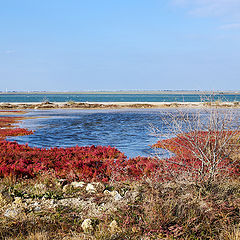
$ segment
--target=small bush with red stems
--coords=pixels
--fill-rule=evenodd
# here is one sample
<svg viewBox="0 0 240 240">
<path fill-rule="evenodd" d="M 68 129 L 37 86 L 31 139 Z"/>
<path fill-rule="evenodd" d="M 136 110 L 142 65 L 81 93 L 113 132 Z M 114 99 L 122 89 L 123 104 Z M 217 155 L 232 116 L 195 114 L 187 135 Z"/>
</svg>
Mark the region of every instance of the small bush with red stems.
<svg viewBox="0 0 240 240">
<path fill-rule="evenodd" d="M 186 112 L 178 112 L 169 116 L 165 119 L 165 123 L 168 128 L 167 134 L 171 134 L 171 138 L 166 138 L 166 134 L 161 131 L 161 129 L 153 129 L 155 133 L 160 139 L 157 143 L 152 146 L 156 149 L 162 149 L 167 150 L 171 157 L 163 159 L 156 150 L 156 155 L 160 161 L 164 161 L 163 165 L 167 168 L 170 175 L 177 178 L 184 177 L 207 185 L 214 181 L 229 177 L 235 177 L 239 175 L 240 139 L 240 130 L 237 120 L 234 121 L 232 113 L 228 111 L 219 110 L 215 109 L 211 109 L 204 113 L 200 110 L 193 113 Z M 163 134 L 165 138 L 162 138 Z"/>
</svg>

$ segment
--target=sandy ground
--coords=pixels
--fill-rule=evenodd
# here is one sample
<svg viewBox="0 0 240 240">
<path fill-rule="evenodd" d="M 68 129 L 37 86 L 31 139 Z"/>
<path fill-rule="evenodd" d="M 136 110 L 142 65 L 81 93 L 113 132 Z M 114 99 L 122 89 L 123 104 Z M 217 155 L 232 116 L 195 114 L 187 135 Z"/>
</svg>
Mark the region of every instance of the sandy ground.
<svg viewBox="0 0 240 240">
<path fill-rule="evenodd" d="M 126 109 L 133 108 L 137 108 L 135 109 L 142 108 L 195 108 L 210 107 L 233 108 L 240 108 L 240 102 L 43 102 L 41 103 L 37 102 L 23 103 L 17 102 L 19 103 L 0 103 L 0 109 L 4 110 L 37 109 L 119 109 L 126 108 Z"/>
</svg>

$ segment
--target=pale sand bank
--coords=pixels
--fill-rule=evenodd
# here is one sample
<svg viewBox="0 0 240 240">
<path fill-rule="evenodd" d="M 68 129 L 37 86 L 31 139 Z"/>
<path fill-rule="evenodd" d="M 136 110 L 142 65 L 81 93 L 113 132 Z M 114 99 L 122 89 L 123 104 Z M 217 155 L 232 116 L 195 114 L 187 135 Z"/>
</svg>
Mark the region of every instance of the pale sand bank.
<svg viewBox="0 0 240 240">
<path fill-rule="evenodd" d="M 240 103 L 238 102 L 180 102 L 44 102 L 40 103 L 36 102 L 25 103 L 19 102 L 17 103 L 0 103 L 0 109 L 4 110 L 27 109 L 122 109 L 127 108 L 125 109 L 134 108 L 138 109 L 141 108 L 195 108 L 210 107 L 233 108 L 240 108 Z"/>
</svg>

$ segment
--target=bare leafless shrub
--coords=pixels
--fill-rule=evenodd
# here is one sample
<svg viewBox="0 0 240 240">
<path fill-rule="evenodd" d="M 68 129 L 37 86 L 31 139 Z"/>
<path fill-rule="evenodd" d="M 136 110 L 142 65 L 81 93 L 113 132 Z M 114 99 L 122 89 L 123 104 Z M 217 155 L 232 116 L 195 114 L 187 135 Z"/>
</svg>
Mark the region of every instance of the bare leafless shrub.
<svg viewBox="0 0 240 240">
<path fill-rule="evenodd" d="M 159 139 L 158 143 L 153 146 L 156 148 L 156 155 L 160 160 L 165 162 L 165 166 L 172 177 L 193 179 L 203 183 L 208 184 L 220 178 L 234 176 L 239 170 L 239 162 L 240 138 L 239 117 L 238 112 L 228 109 L 223 109 L 211 108 L 209 109 L 190 110 L 180 111 L 180 110 L 165 114 L 162 120 L 164 124 L 162 128 L 151 127 L 152 133 Z M 169 151 L 169 158 L 162 159 L 162 149 Z"/>
</svg>

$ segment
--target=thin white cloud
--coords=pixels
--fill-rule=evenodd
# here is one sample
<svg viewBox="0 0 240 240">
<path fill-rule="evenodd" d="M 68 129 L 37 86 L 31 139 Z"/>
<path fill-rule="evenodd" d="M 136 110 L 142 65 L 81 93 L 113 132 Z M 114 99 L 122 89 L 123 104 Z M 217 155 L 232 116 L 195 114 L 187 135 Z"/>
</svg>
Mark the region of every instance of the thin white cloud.
<svg viewBox="0 0 240 240">
<path fill-rule="evenodd" d="M 232 23 L 230 24 L 225 24 L 219 27 L 221 29 L 225 30 L 240 29 L 240 23 Z"/>
<path fill-rule="evenodd" d="M 189 11 L 189 13 L 198 16 L 221 16 L 236 17 L 240 17 L 240 0 L 172 0 L 173 3 L 178 6 L 188 7 Z"/>
<path fill-rule="evenodd" d="M 183 7 L 187 9 L 188 13 L 188 14 L 199 17 L 216 17 L 220 18 L 223 23 L 219 28 L 219 29 L 224 30 L 233 30 L 240 29 L 240 0 L 171 0 L 174 5 L 179 7 Z M 225 25 L 224 22 L 229 22 Z"/>
<path fill-rule="evenodd" d="M 6 50 L 3 52 L 7 55 L 15 53 L 15 51 L 13 50 Z"/>
</svg>

